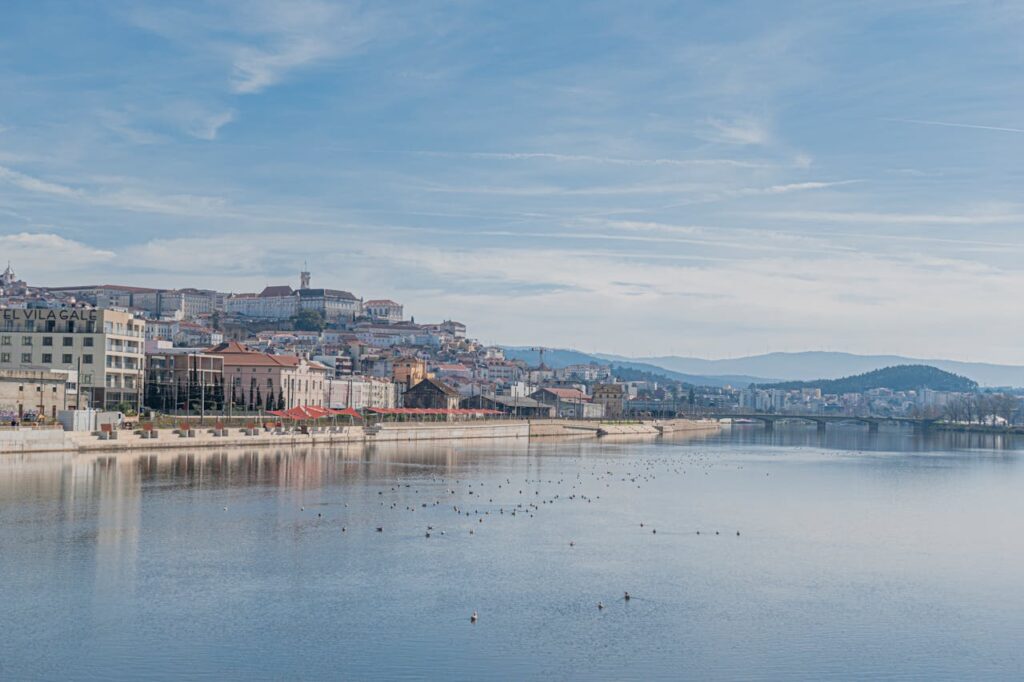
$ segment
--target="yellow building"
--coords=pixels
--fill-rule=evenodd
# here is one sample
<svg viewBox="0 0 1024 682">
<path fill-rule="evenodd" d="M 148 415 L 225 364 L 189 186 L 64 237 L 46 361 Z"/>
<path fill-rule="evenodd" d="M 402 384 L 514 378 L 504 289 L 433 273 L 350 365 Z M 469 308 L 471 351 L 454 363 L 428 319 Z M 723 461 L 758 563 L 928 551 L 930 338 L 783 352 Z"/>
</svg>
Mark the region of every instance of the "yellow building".
<svg viewBox="0 0 1024 682">
<path fill-rule="evenodd" d="M 418 384 L 429 376 L 426 370 L 426 361 L 416 358 L 402 357 L 394 360 L 392 364 L 393 368 L 392 374 L 394 382 L 401 385 L 404 391 L 412 387 Z"/>
</svg>

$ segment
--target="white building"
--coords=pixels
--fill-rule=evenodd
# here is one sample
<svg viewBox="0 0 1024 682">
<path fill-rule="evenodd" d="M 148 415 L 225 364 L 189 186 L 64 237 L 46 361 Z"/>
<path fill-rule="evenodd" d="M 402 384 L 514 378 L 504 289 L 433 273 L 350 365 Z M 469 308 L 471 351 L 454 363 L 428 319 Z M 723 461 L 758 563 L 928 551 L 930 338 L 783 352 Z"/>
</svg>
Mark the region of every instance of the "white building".
<svg viewBox="0 0 1024 682">
<path fill-rule="evenodd" d="M 370 408 L 393 408 L 398 406 L 399 391 L 396 383 L 384 378 L 365 376 L 353 376 L 345 378 L 328 378 L 325 382 L 324 405 L 336 409 L 353 408 L 359 410 Z"/>
<path fill-rule="evenodd" d="M 395 323 L 403 321 L 404 309 L 402 305 L 388 299 L 376 299 L 363 302 L 363 308 L 364 314 L 372 318 L 376 322 Z"/>
<path fill-rule="evenodd" d="M 245 294 L 233 295 L 226 298 L 224 304 L 226 313 L 239 316 L 267 320 L 281 320 L 288 319 L 297 315 L 299 308 L 299 298 L 289 286 L 268 286 L 259 294 Z"/>
</svg>

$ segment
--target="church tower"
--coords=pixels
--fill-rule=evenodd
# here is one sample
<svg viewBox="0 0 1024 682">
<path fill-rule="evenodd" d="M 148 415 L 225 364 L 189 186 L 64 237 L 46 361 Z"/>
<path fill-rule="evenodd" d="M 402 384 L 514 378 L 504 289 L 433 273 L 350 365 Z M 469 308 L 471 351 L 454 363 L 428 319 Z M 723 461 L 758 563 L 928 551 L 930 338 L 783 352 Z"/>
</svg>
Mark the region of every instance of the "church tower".
<svg viewBox="0 0 1024 682">
<path fill-rule="evenodd" d="M 310 288 L 310 283 L 311 275 L 308 269 L 308 263 L 304 262 L 304 269 L 300 273 L 300 289 L 306 290 Z"/>
</svg>

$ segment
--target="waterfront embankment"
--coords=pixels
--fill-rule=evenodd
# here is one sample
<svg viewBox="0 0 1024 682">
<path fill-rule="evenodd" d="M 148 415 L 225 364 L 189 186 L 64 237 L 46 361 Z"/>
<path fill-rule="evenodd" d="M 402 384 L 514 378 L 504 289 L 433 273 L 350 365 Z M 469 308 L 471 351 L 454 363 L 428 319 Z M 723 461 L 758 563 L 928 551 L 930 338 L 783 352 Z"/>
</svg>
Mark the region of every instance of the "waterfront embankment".
<svg viewBox="0 0 1024 682">
<path fill-rule="evenodd" d="M 221 430 L 196 427 L 187 432 L 177 429 L 159 429 L 151 432 L 119 430 L 113 438 L 106 434 L 81 432 L 67 432 L 57 429 L 25 429 L 0 431 L 0 454 L 23 454 L 39 452 L 114 452 L 134 450 L 156 450 L 177 448 L 248 447 L 281 447 L 383 442 L 524 438 L 597 438 L 607 436 L 653 436 L 684 431 L 715 431 L 722 427 L 717 421 L 685 419 L 613 423 L 554 419 L 550 420 L 490 420 L 444 423 L 410 422 L 383 423 L 367 426 L 347 426 L 306 430 L 275 430 L 230 428 Z"/>
</svg>

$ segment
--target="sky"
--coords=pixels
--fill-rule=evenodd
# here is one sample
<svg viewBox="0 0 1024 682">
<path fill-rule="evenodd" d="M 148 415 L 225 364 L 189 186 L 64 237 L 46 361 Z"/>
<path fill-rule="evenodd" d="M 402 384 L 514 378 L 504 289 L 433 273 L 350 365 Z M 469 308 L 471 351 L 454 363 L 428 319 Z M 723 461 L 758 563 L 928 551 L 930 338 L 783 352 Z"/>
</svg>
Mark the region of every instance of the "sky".
<svg viewBox="0 0 1024 682">
<path fill-rule="evenodd" d="M 774 351 L 829 350 L 1024 363 L 1024 39 L 1024 3 L 999 1 L 627 2 L 384 2 L 154 2 L 7 0 L 0 8 L 0 253 L 30 285 L 110 284 L 257 291 L 267 284 L 297 284 L 305 261 L 314 285 L 400 301 L 418 321 L 457 319 L 484 342 L 565 347 L 635 356 L 675 354 L 718 358 Z"/>
</svg>

